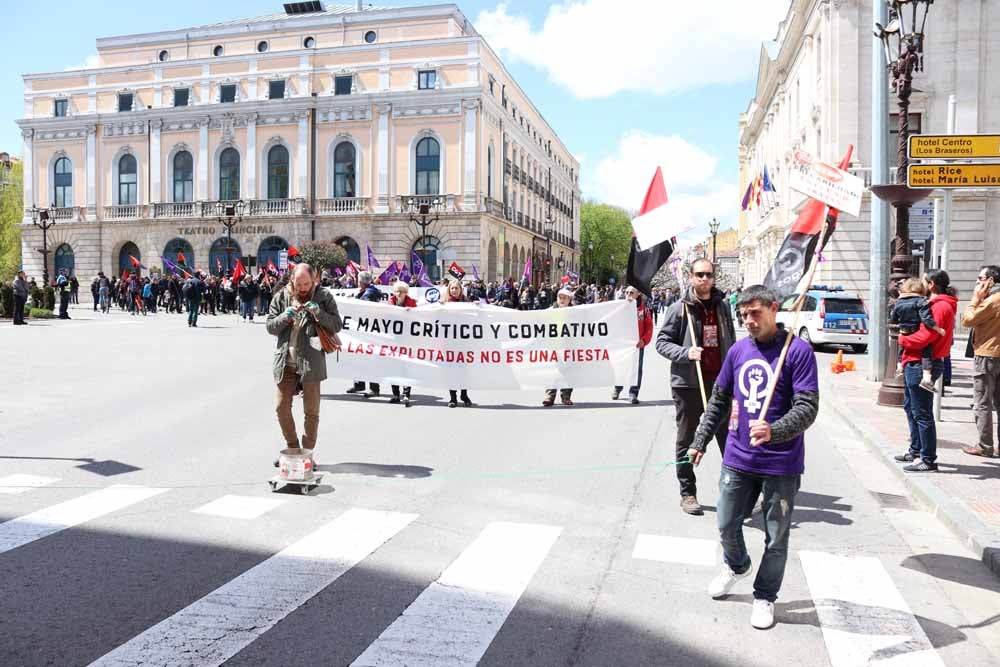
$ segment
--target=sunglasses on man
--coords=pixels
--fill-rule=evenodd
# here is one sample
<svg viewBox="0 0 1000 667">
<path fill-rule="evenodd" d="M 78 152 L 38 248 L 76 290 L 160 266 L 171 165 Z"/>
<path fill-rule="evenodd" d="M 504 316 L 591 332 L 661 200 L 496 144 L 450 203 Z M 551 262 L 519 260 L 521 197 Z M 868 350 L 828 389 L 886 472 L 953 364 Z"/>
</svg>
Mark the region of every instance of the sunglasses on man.
<svg viewBox="0 0 1000 667">
<path fill-rule="evenodd" d="M 694 275 L 699 278 L 710 278 L 714 277 L 714 273 L 712 272 L 694 272 Z"/>
</svg>

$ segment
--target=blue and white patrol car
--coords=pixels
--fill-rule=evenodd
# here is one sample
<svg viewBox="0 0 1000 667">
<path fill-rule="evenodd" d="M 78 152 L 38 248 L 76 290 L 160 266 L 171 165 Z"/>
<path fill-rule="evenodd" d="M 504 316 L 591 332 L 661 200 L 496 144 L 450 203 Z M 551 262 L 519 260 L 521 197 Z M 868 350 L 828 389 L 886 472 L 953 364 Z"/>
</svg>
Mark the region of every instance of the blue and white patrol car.
<svg viewBox="0 0 1000 667">
<path fill-rule="evenodd" d="M 866 352 L 868 345 L 868 314 L 863 300 L 855 293 L 845 291 L 842 287 L 831 287 L 823 285 L 815 285 L 808 290 L 798 319 L 794 326 L 796 335 L 812 345 L 834 344 L 849 345 L 855 352 L 862 353 Z M 788 329 L 793 326 L 794 306 L 799 294 L 788 297 L 780 305 L 776 320 Z"/>
</svg>

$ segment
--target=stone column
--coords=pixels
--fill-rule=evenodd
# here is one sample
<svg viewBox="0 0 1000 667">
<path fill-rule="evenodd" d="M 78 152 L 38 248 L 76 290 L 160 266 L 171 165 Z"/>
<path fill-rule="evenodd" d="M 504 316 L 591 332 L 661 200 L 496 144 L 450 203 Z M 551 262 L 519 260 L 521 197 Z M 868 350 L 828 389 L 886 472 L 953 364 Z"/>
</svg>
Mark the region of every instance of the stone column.
<svg viewBox="0 0 1000 667">
<path fill-rule="evenodd" d="M 246 152 L 247 194 L 242 198 L 247 199 L 253 199 L 257 198 L 256 150 L 256 133 L 257 113 L 251 113 L 247 115 L 246 137 L 247 135 L 246 148 Z"/>
<path fill-rule="evenodd" d="M 463 187 L 464 201 L 463 208 L 474 211 L 477 207 L 476 179 L 477 169 L 476 159 L 477 153 L 477 112 L 479 105 L 478 100 L 463 100 L 464 118 L 465 129 L 463 142 L 464 146 L 464 168 Z"/>
<path fill-rule="evenodd" d="M 199 131 L 198 174 L 198 191 L 196 194 L 196 199 L 205 200 L 211 200 L 212 196 L 208 186 L 209 149 L 208 144 L 208 132 L 210 119 L 206 117 L 198 121 Z"/>
<path fill-rule="evenodd" d="M 298 129 L 296 163 L 296 191 L 294 196 L 304 198 L 308 197 L 307 189 L 308 179 L 309 126 L 309 112 L 302 112 L 297 116 L 298 120 Z"/>
<path fill-rule="evenodd" d="M 390 164 L 389 127 L 389 117 L 392 107 L 388 102 L 375 106 L 379 115 L 378 124 L 378 177 L 377 198 L 375 213 L 389 213 L 389 189 L 388 185 Z"/>
<path fill-rule="evenodd" d="M 36 205 L 34 190 L 34 184 L 35 178 L 33 160 L 33 137 L 34 131 L 30 129 L 22 130 L 23 148 L 23 183 L 24 203 L 28 206 Z M 25 215 L 23 219 L 27 222 L 31 221 L 30 215 Z M 47 206 L 47 202 L 42 202 L 42 206 Z"/>
<path fill-rule="evenodd" d="M 162 119 L 153 119 L 150 124 L 151 129 L 150 144 L 150 155 L 148 156 L 151 181 L 151 192 L 148 193 L 148 202 L 151 204 L 159 203 L 162 199 L 161 178 L 161 166 L 162 162 L 161 149 L 161 139 Z"/>
<path fill-rule="evenodd" d="M 96 184 L 97 169 L 96 158 L 96 141 L 97 125 L 87 125 L 85 177 L 86 181 L 86 206 L 85 219 L 89 222 L 96 220 L 96 203 L 97 199 Z"/>
</svg>

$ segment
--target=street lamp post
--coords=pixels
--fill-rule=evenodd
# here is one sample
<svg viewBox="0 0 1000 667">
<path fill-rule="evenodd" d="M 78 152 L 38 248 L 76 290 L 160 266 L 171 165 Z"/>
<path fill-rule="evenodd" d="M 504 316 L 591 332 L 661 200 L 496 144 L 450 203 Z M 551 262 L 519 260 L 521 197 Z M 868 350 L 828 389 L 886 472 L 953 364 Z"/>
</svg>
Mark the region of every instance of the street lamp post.
<svg viewBox="0 0 1000 667">
<path fill-rule="evenodd" d="M 895 184 L 871 186 L 875 196 L 892 204 L 896 213 L 895 233 L 892 242 L 892 252 L 888 310 L 891 310 L 898 294 L 898 284 L 912 274 L 912 256 L 910 252 L 909 215 L 912 204 L 931 195 L 932 189 L 910 189 L 907 184 L 908 159 L 907 148 L 910 133 L 908 116 L 914 71 L 923 71 L 924 28 L 932 0 L 886 0 L 890 13 L 890 20 L 887 26 L 875 23 L 875 35 L 881 40 L 886 57 L 892 86 L 897 95 L 898 113 L 898 141 L 897 145 L 898 165 Z M 888 324 L 889 352 L 886 359 L 886 370 L 878 399 L 879 404 L 899 406 L 903 404 L 903 382 L 896 374 L 895 369 L 898 356 L 898 325 Z M 879 318 L 887 317 L 887 312 L 873 314 Z"/>
<path fill-rule="evenodd" d="M 438 211 L 440 204 L 440 199 L 436 198 L 430 203 L 409 198 L 407 202 L 409 210 L 409 221 L 417 226 L 420 230 L 420 256 L 425 268 L 427 265 L 427 242 L 428 236 L 427 231 L 428 227 L 438 221 L 439 217 Z"/>
<path fill-rule="evenodd" d="M 720 223 L 718 223 L 717 219 L 713 217 L 712 221 L 709 225 L 712 237 L 713 245 L 712 247 L 713 251 L 712 259 L 713 265 L 716 263 L 717 257 L 717 235 L 720 227 Z"/>
<path fill-rule="evenodd" d="M 56 221 L 50 217 L 50 210 L 45 208 L 40 208 L 33 206 L 30 210 L 33 224 L 42 230 L 43 236 L 43 247 L 39 251 L 43 256 L 43 282 L 45 286 L 49 285 L 48 258 L 49 251 L 47 241 L 47 233 L 50 228 L 56 224 Z"/>
<path fill-rule="evenodd" d="M 235 202 L 220 202 L 219 207 L 219 211 L 218 222 L 226 228 L 227 234 L 226 256 L 227 260 L 224 275 L 232 270 L 231 256 L 232 246 L 232 228 L 243 221 L 246 203 L 242 199 Z"/>
<path fill-rule="evenodd" d="M 546 254 L 546 281 L 551 284 L 552 282 L 552 241 L 554 221 L 549 214 L 542 220 L 545 227 L 544 233 L 547 241 Z"/>
</svg>

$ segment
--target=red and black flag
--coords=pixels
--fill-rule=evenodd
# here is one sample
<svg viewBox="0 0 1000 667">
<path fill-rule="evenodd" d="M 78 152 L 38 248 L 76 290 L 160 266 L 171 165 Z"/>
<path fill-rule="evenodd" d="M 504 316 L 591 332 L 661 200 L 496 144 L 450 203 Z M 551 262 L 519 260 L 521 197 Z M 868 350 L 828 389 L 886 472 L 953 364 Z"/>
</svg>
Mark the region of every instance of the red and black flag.
<svg viewBox="0 0 1000 667">
<path fill-rule="evenodd" d="M 652 291 L 651 282 L 660 267 L 668 260 L 676 244 L 676 237 L 670 228 L 674 224 L 666 217 L 667 195 L 660 168 L 658 167 L 651 182 L 638 215 L 632 222 L 633 231 L 626 273 L 627 284 L 636 288 L 649 297 Z M 637 231 L 643 234 L 644 238 L 652 242 L 645 250 L 641 249 L 637 236 Z"/>
<path fill-rule="evenodd" d="M 836 227 L 840 210 L 831 208 L 817 199 L 811 198 L 802 209 L 797 217 L 776 256 L 774 262 L 763 283 L 767 287 L 775 292 L 780 300 L 799 292 L 799 284 L 808 271 L 814 255 L 822 251 Z M 844 171 L 848 168 L 854 145 L 849 145 L 846 153 L 838 167 Z M 827 230 L 820 239 L 825 221 Z M 800 289 L 809 289 L 808 284 Z"/>
<path fill-rule="evenodd" d="M 448 269 L 448 273 L 457 280 L 461 280 L 466 274 L 463 268 L 455 262 L 453 261 Z"/>
</svg>

